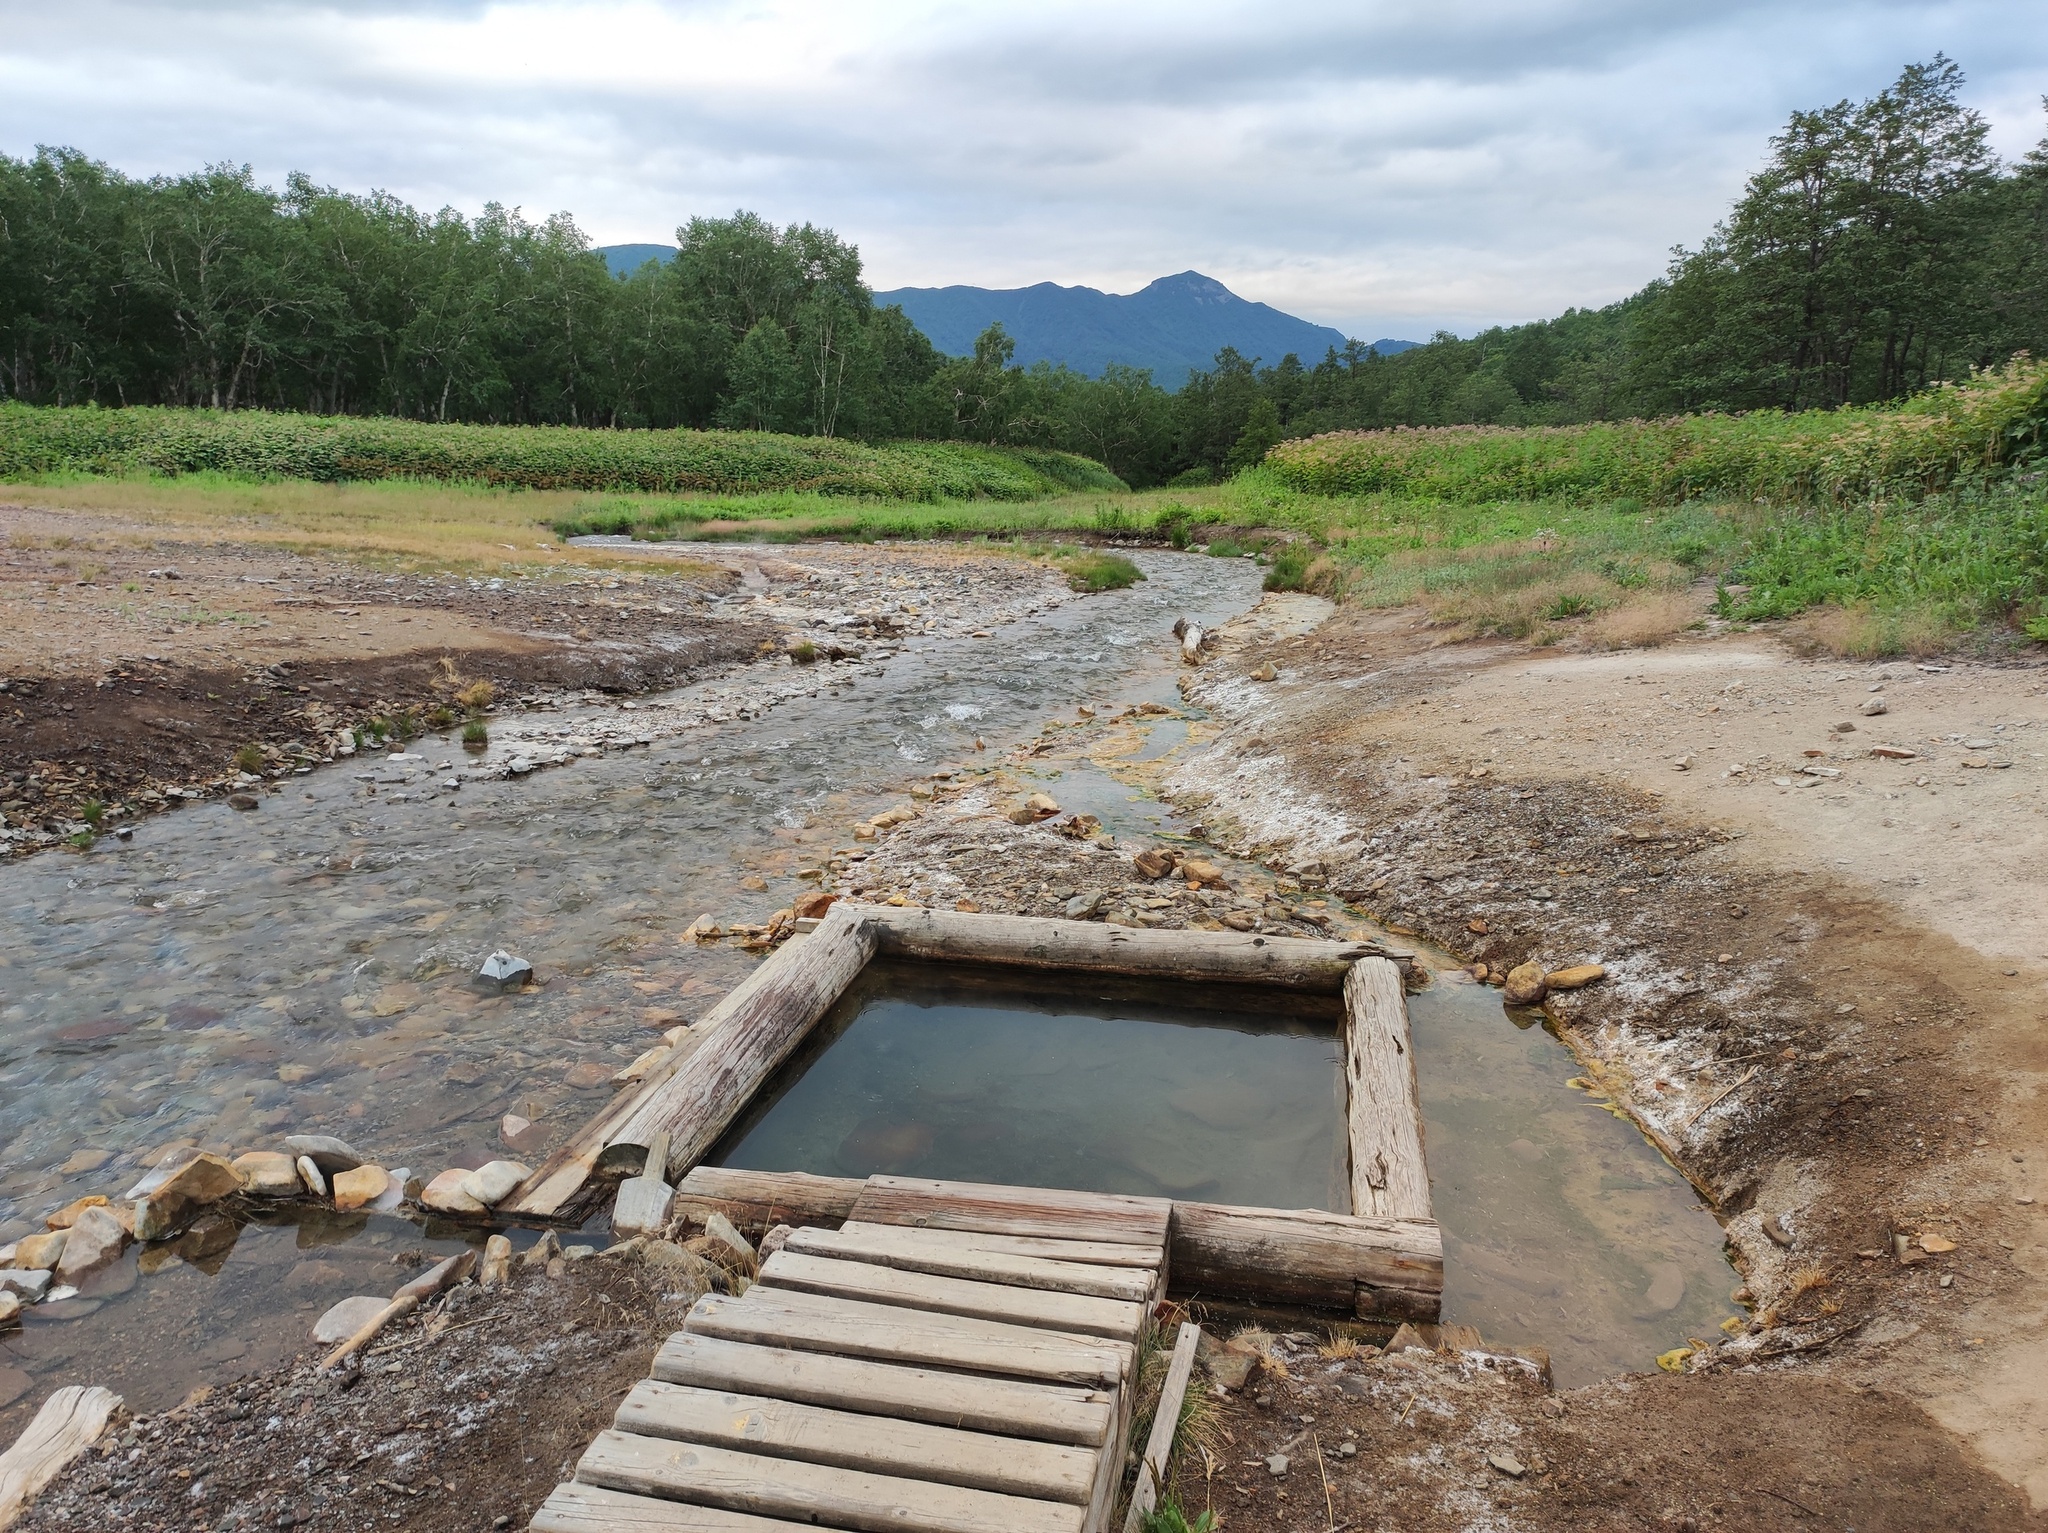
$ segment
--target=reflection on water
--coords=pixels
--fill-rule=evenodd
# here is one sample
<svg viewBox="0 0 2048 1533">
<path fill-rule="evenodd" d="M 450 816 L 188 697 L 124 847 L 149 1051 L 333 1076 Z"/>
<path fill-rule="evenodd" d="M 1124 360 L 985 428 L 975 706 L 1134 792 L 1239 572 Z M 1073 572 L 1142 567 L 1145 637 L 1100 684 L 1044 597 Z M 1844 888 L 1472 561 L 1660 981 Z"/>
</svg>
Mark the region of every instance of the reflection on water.
<svg viewBox="0 0 2048 1533">
<path fill-rule="evenodd" d="M 1576 1072 L 1570 1052 L 1525 1013 L 1511 1021 L 1495 990 L 1445 979 L 1410 1001 L 1433 1195 L 1445 1232 L 1445 1320 L 1474 1324 L 1488 1340 L 1547 1346 L 1561 1388 L 1634 1368 L 1689 1337 L 1716 1338 L 1738 1280 L 1723 1255 L 1723 1233 L 1691 1187 L 1630 1124 L 1563 1083 Z"/>
<path fill-rule="evenodd" d="M 858 1177 L 880 1172 L 1276 1207 L 1348 1208 L 1340 1013 L 1334 999 L 1291 998 L 1279 1016 L 1270 991 L 1239 999 L 1227 989 L 1142 986 L 1078 975 L 1050 982 L 1016 974 L 879 964 L 841 1001 L 712 1156 L 717 1165 Z"/>
</svg>

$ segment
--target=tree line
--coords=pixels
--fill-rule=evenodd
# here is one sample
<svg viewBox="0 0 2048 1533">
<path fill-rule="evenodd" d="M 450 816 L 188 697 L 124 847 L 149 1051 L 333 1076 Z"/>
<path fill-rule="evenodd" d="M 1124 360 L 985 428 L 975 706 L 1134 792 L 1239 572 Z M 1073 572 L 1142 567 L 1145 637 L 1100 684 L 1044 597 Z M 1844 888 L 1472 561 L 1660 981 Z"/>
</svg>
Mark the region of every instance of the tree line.
<svg viewBox="0 0 2048 1533">
<path fill-rule="evenodd" d="M 1697 249 L 1677 251 L 1666 275 L 1620 303 L 1384 356 L 1354 341 L 1309 366 L 1292 354 L 1269 364 L 1227 349 L 1170 395 L 1143 368 L 1110 366 L 1099 379 L 1043 364 L 1021 369 L 999 325 L 965 359 L 942 356 L 896 307 L 877 308 L 855 247 L 813 224 L 778 227 L 750 213 L 689 221 L 674 258 L 616 278 L 566 213 L 536 224 L 503 207 L 425 214 L 386 194 L 350 195 L 294 175 L 281 192 L 259 185 L 245 166 L 140 181 L 66 148 L 0 160 L 0 397 L 35 403 L 161 404 L 609 427 L 716 427 L 864 438 L 954 439 L 1055 447 L 1097 458 L 1133 484 L 1220 477 L 1257 460 L 1277 440 L 1334 429 L 1471 423 L 1554 424 L 1704 410 L 1799 409 L 1881 401 L 2048 344 L 2048 139 L 2016 166 L 1997 161 L 1980 115 L 1960 104 L 1961 70 L 1939 55 L 1869 100 L 1796 113 L 1728 216 Z"/>
</svg>

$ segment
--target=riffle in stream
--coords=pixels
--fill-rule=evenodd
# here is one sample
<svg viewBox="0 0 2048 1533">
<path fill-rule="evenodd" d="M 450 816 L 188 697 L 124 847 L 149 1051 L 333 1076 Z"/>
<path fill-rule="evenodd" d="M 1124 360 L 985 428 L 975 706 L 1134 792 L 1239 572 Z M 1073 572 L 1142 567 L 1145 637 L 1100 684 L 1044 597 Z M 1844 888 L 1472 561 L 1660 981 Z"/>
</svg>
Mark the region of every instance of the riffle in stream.
<svg viewBox="0 0 2048 1533">
<path fill-rule="evenodd" d="M 815 690 L 762 714 L 526 777 L 419 796 L 361 779 L 361 759 L 292 778 L 253 815 L 212 802 L 143 822 L 131 843 L 32 858 L 0 873 L 0 1244 L 40 1227 L 41 1215 L 80 1194 L 124 1190 L 149 1152 L 181 1141 L 229 1151 L 273 1147 L 289 1132 L 336 1133 L 385 1164 L 427 1173 L 500 1155 L 499 1117 L 515 1111 L 561 1137 L 606 1099 L 611 1074 L 673 1026 L 701 1014 L 757 961 L 733 947 L 678 939 L 696 917 L 763 922 L 887 792 L 943 763 L 992 762 L 1062 707 L 1177 700 L 1172 619 L 1185 612 L 1210 627 L 1256 601 L 1257 569 L 1246 561 L 1141 553 L 1148 580 L 1130 590 L 1078 599 L 975 640 L 918 640 L 885 664 L 820 666 Z M 1628 1126 L 1564 1087 L 1574 1061 L 1547 1033 L 1510 1024 L 1492 991 L 1442 981 L 1412 1000 L 1436 1205 L 1447 1234 L 1447 1320 L 1475 1323 L 1488 1338 L 1548 1345 L 1563 1384 L 1634 1366 L 1726 1314 L 1719 1230 L 1682 1179 Z M 460 1240 L 390 1216 L 331 1216 L 209 1228 L 172 1246 L 132 1250 L 72 1299 L 27 1310 L 23 1329 L 0 1333 L 0 1441 L 58 1384 L 107 1383 L 143 1412 L 167 1408 L 194 1386 L 273 1365 L 303 1348 L 311 1320 L 338 1298 L 395 1287 L 392 1254 Z M 1122 842 L 1174 831 L 1168 809 L 1099 765 L 1074 764 L 1058 782 L 1064 806 L 1097 813 Z M 469 978 L 480 957 L 501 946 L 532 960 L 544 984 L 532 993 L 484 994 Z M 1185 749 L 1185 724 L 1161 719 L 1142 755 Z M 414 744 L 432 766 L 460 755 L 453 740 Z"/>
</svg>

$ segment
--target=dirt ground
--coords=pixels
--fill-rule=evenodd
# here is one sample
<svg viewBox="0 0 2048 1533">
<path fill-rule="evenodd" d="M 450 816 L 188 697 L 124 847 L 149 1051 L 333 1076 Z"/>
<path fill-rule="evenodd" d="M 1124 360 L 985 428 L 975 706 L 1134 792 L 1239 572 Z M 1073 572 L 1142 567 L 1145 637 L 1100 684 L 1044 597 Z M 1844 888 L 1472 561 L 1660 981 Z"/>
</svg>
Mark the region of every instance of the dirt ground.
<svg viewBox="0 0 2048 1533">
<path fill-rule="evenodd" d="M 1593 1083 L 1667 1151 L 1721 1218 L 1749 1290 L 1750 1322 L 1670 1360 L 1676 1369 L 1560 1392 L 1474 1337 L 1445 1336 L 1448 1351 L 1331 1347 L 1326 1333 L 1250 1340 L 1261 1358 L 1235 1388 L 1202 1374 L 1203 1416 L 1174 1477 L 1179 1503 L 1241 1529 L 2034 1529 L 2048 1526 L 2048 1226 L 2044 1226 L 2048 977 L 2048 668 L 2019 664 L 1856 664 L 1803 658 L 1787 635 L 1709 628 L 1658 648 L 1615 652 L 1447 642 L 1411 614 L 1334 609 L 1307 597 L 1274 597 L 1218 635 L 1182 690 L 1206 719 L 1163 786 L 1227 850 L 1267 861 L 1270 888 L 1190 892 L 1139 875 L 1131 853 L 1047 824 L 1004 829 L 1002 856 L 961 855 L 947 817 L 927 813 L 837 862 L 840 887 L 878 897 L 1044 914 L 1098 892 L 1097 915 L 1138 924 L 1327 930 L 1331 894 L 1476 965 L 1601 963 L 1606 978 L 1548 1003 Z M 590 1298 L 581 1271 L 527 1304 L 577 1352 L 574 1399 L 545 1373 L 473 1372 L 483 1343 L 448 1335 L 344 1392 L 291 1370 L 238 1384 L 123 1436 L 38 1506 L 27 1528 L 346 1526 L 291 1465 L 349 1466 L 391 1439 L 443 1456 L 354 1484 L 382 1527 L 516 1527 L 616 1402 L 665 1324 L 659 1296 Z M 55 550 L 10 543 L 10 598 L 49 629 L 48 677 L 113 619 L 32 603 L 100 601 L 50 586 Z M 302 616 L 322 676 L 343 675 L 341 613 L 372 611 L 369 587 L 335 585 L 335 604 Z M 251 622 L 156 663 L 248 671 L 264 630 Z M 215 603 L 248 574 L 313 582 L 317 565 L 217 549 Z M 923 790 L 959 813 L 999 817 L 1018 787 L 999 775 Z M 418 1433 L 467 1389 L 488 1394 L 492 1437 Z M 504 597 L 463 588 L 459 619 L 527 634 Z M 259 1406 L 305 1440 L 281 1446 L 246 1435 Z M 722 588 L 695 573 L 674 576 L 673 608 Z M 421 605 L 383 608 L 392 634 L 405 618 L 460 624 Z M 201 1481 L 220 1490 L 198 1522 L 185 1499 Z M 488 1332 L 496 1349 L 527 1335 L 509 1318 Z M 452 1373 L 411 1375 L 444 1354 Z"/>
</svg>

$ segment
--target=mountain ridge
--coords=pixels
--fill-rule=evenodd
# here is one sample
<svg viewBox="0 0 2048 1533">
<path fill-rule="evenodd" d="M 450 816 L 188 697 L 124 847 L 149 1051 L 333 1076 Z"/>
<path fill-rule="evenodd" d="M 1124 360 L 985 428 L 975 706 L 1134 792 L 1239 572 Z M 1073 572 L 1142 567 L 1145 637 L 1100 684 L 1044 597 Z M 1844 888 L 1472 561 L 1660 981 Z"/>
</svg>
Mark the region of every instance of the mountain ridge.
<svg viewBox="0 0 2048 1533">
<path fill-rule="evenodd" d="M 1148 369 L 1163 388 L 1179 389 L 1191 371 L 1209 368 L 1226 345 L 1269 367 L 1291 352 L 1311 367 L 1332 347 L 1342 350 L 1349 339 L 1340 331 L 1240 297 L 1215 278 L 1190 270 L 1157 279 L 1135 293 L 1120 296 L 1089 287 L 1044 282 L 1016 289 L 991 289 L 967 285 L 877 291 L 877 304 L 898 304 L 939 351 L 954 356 L 971 355 L 975 339 L 992 323 L 1001 323 L 1016 343 L 1015 363 L 1026 366 L 1042 361 L 1097 377 L 1113 362 Z M 599 247 L 616 274 L 672 253 L 673 247 L 643 244 Z M 1420 343 L 1385 338 L 1370 344 L 1388 356 Z"/>
</svg>

